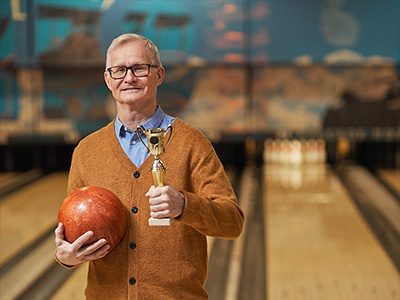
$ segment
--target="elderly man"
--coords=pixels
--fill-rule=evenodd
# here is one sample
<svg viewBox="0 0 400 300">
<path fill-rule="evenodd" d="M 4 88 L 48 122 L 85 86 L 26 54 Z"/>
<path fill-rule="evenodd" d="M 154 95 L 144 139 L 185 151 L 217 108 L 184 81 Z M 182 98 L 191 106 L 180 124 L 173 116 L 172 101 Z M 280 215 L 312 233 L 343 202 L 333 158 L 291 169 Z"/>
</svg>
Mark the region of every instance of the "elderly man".
<svg viewBox="0 0 400 300">
<path fill-rule="evenodd" d="M 207 248 L 206 235 L 231 239 L 240 236 L 244 217 L 231 186 L 225 174 L 224 169 L 211 144 L 201 132 L 180 119 L 166 115 L 157 104 L 157 87 L 163 83 L 165 71 L 161 63 L 157 47 L 145 37 L 134 34 L 124 34 L 113 40 L 108 49 L 104 79 L 116 102 L 117 114 L 115 120 L 82 140 L 74 151 L 69 175 L 68 192 L 81 187 L 94 185 L 105 187 L 116 194 L 129 212 L 129 224 L 122 242 L 111 251 L 107 241 L 103 239 L 89 245 L 84 245 L 94 234 L 90 230 L 72 243 L 65 241 L 63 224 L 59 224 L 55 231 L 56 258 L 63 266 L 70 267 L 89 261 L 87 287 L 85 292 L 87 299 L 208 299 L 204 284 L 207 273 Z M 138 126 L 148 129 L 155 128 L 165 128 L 172 123 L 173 133 L 167 151 L 161 158 L 168 167 L 166 185 L 155 188 L 150 170 L 153 159 L 138 139 L 136 132 Z M 155 219 L 170 218 L 176 220 L 169 226 L 149 226 L 148 221 L 150 216 Z"/>
</svg>

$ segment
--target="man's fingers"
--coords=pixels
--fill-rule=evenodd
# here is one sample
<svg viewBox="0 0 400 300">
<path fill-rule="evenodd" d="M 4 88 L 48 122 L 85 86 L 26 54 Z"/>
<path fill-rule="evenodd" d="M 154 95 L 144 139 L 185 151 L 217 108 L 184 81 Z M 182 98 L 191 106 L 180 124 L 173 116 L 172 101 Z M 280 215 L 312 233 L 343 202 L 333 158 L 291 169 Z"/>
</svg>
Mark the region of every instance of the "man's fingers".
<svg viewBox="0 0 400 300">
<path fill-rule="evenodd" d="M 153 197 L 155 187 L 153 184 L 149 189 L 147 193 L 146 192 L 145 196 L 152 197 Z"/>
<path fill-rule="evenodd" d="M 91 236 L 92 238 L 94 234 L 92 231 L 88 231 L 79 237 L 72 243 L 76 248 L 77 249 L 81 248 L 86 242 L 90 240 Z"/>
<path fill-rule="evenodd" d="M 169 202 L 170 200 L 170 196 L 167 192 L 167 191 L 162 188 L 157 188 L 157 191 L 150 193 L 149 198 L 149 204 L 152 205 L 157 205 L 163 203 Z"/>
<path fill-rule="evenodd" d="M 56 246 L 60 246 L 64 240 L 64 227 L 62 223 L 59 223 L 56 229 L 55 230 L 55 242 Z"/>
<path fill-rule="evenodd" d="M 150 206 L 150 210 L 153 212 L 157 212 L 167 210 L 169 208 L 169 204 L 167 203 L 160 203 L 162 204 L 152 205 Z"/>
<path fill-rule="evenodd" d="M 55 235 L 59 237 L 63 237 L 64 228 L 63 223 L 58 223 L 58 225 L 55 230 Z"/>
<path fill-rule="evenodd" d="M 86 254 L 84 255 L 89 255 L 93 253 L 99 249 L 100 249 L 105 246 L 108 245 L 106 240 L 104 239 L 100 239 L 94 243 L 87 246 L 83 251 Z"/>
<path fill-rule="evenodd" d="M 155 198 L 163 194 L 166 194 L 170 188 L 171 187 L 164 185 L 166 186 L 156 187 L 153 185 L 152 185 L 149 190 L 145 195 L 151 198 Z"/>
<path fill-rule="evenodd" d="M 150 212 L 150 216 L 153 218 L 158 219 L 167 218 L 171 216 L 169 210 L 164 210 L 166 211 L 158 212 Z"/>
<path fill-rule="evenodd" d="M 105 256 L 109 252 L 111 247 L 109 244 L 104 244 L 106 245 L 103 245 L 98 249 L 93 252 L 89 253 L 86 255 L 86 259 L 91 260 L 93 260 L 101 258 Z"/>
<path fill-rule="evenodd" d="M 149 202 L 150 206 L 161 205 L 159 204 L 166 203 L 167 199 L 167 198 L 160 196 L 159 197 L 153 198 L 149 198 Z"/>
</svg>

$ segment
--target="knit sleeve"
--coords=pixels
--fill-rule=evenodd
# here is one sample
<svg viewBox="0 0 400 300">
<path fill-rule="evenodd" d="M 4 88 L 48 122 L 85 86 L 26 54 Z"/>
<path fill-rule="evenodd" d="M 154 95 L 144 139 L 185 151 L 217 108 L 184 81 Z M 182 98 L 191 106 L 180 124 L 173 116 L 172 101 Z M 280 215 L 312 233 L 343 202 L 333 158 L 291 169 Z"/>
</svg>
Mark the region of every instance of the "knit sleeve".
<svg viewBox="0 0 400 300">
<path fill-rule="evenodd" d="M 192 171 L 192 179 L 194 186 L 194 192 L 181 191 L 185 194 L 185 208 L 180 220 L 203 234 L 215 237 L 232 239 L 238 237 L 242 231 L 244 216 L 238 205 L 236 197 L 232 187 L 226 175 L 222 164 L 213 148 L 211 148 L 209 154 L 199 161 Z"/>
</svg>

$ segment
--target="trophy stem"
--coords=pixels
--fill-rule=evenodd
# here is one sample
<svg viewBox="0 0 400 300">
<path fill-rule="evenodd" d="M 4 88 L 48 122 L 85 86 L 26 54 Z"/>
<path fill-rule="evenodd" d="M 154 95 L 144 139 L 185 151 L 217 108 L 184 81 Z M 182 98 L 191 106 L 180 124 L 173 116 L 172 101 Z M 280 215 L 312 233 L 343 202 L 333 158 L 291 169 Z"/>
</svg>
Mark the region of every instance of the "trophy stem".
<svg viewBox="0 0 400 300">
<path fill-rule="evenodd" d="M 163 178 L 165 173 L 165 171 L 152 171 L 152 173 L 154 184 L 156 187 L 160 187 L 164 186 L 163 182 Z"/>
<path fill-rule="evenodd" d="M 166 170 L 164 163 L 157 157 L 155 157 L 151 170 L 153 178 L 154 184 L 157 188 L 158 187 L 164 186 L 164 178 Z M 158 219 L 150 217 L 148 221 L 150 226 L 169 226 L 173 223 L 173 219 L 167 218 Z"/>
<path fill-rule="evenodd" d="M 151 170 L 153 178 L 154 184 L 157 188 L 158 187 L 164 186 L 164 178 L 166 170 L 166 169 L 163 163 L 160 159 L 155 159 L 153 162 L 152 168 Z"/>
</svg>

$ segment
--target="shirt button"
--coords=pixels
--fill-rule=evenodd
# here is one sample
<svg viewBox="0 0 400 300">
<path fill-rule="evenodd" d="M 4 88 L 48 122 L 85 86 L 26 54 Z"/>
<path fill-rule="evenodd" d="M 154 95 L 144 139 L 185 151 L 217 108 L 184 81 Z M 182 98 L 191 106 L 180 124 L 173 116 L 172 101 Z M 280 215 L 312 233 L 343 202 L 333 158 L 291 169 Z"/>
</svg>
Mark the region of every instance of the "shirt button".
<svg viewBox="0 0 400 300">
<path fill-rule="evenodd" d="M 129 245 L 130 250 L 131 249 L 135 249 L 137 245 L 136 244 L 135 242 L 130 242 Z"/>
<path fill-rule="evenodd" d="M 129 280 L 129 284 L 131 285 L 135 285 L 136 281 L 137 280 L 133 277 L 132 276 Z"/>
<path fill-rule="evenodd" d="M 133 178 L 137 178 L 136 179 L 140 177 L 140 172 L 139 171 L 135 171 L 133 175 L 135 177 Z"/>
<path fill-rule="evenodd" d="M 138 212 L 138 208 L 136 207 L 132 207 L 131 210 L 132 213 L 135 214 Z"/>
</svg>

